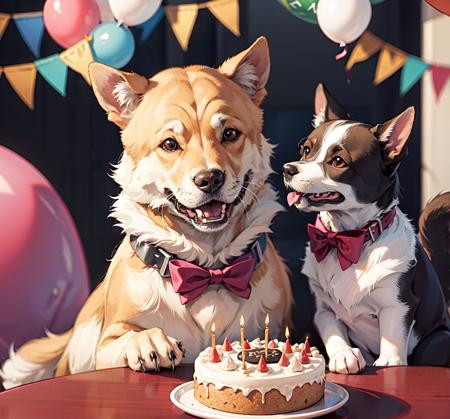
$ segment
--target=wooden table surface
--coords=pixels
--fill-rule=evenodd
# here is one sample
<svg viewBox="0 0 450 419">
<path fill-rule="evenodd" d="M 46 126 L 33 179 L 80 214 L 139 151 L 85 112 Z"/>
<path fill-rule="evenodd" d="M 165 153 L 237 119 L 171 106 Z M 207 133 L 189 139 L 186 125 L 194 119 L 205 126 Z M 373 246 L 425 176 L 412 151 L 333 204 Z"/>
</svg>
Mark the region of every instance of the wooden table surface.
<svg viewBox="0 0 450 419">
<path fill-rule="evenodd" d="M 191 418 L 172 404 L 168 398 L 172 389 L 179 384 L 192 379 L 192 366 L 180 366 L 174 372 L 168 371 L 157 373 L 138 373 L 123 368 L 96 371 L 57 378 L 38 382 L 0 393 L 0 419 L 43 419 L 56 418 L 60 419 L 103 418 L 111 419 L 158 418 Z M 343 385 L 349 392 L 350 398 L 347 404 L 328 418 L 389 418 L 406 417 L 426 419 L 450 419 L 450 369 L 433 367 L 392 367 L 379 369 L 369 368 L 362 374 L 349 376 L 328 373 L 327 380 Z"/>
</svg>

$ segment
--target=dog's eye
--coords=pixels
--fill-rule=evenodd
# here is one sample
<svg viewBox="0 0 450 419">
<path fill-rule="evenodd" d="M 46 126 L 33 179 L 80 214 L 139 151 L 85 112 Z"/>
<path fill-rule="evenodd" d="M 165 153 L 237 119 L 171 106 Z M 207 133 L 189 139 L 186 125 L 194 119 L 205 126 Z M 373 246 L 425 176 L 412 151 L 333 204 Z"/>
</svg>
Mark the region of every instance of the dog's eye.
<svg viewBox="0 0 450 419">
<path fill-rule="evenodd" d="M 303 146 L 301 152 L 302 157 L 307 158 L 309 155 L 311 151 L 310 147 L 308 146 Z"/>
<path fill-rule="evenodd" d="M 232 128 L 228 128 L 226 129 L 225 129 L 222 135 L 222 142 L 227 142 L 231 143 L 237 141 L 239 138 L 241 134 L 238 130 Z"/>
<path fill-rule="evenodd" d="M 345 161 L 340 156 L 336 156 L 332 158 L 330 162 L 331 166 L 337 168 L 343 168 L 347 167 L 347 165 Z"/>
<path fill-rule="evenodd" d="M 160 146 L 164 151 L 168 152 L 172 152 L 176 151 L 181 148 L 176 140 L 172 138 L 166 138 L 160 145 Z"/>
</svg>

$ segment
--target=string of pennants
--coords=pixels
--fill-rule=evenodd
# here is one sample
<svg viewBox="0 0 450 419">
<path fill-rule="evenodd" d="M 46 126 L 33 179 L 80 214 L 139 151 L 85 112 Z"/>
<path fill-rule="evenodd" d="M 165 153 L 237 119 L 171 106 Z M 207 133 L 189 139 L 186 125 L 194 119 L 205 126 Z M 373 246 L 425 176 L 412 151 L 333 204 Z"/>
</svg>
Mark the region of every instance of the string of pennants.
<svg viewBox="0 0 450 419">
<path fill-rule="evenodd" d="M 89 64 L 94 61 L 90 43 L 92 38 L 89 34 L 84 38 L 59 54 L 55 54 L 39 59 L 42 36 L 45 29 L 41 12 L 7 14 L 0 12 L 0 40 L 12 19 L 24 41 L 37 59 L 29 63 L 0 66 L 0 77 L 4 73 L 11 86 L 26 105 L 32 110 L 34 109 L 34 96 L 36 81 L 36 77 L 38 73 L 62 96 L 66 96 L 67 73 L 69 68 L 81 74 L 88 84 L 90 84 L 88 69 Z M 200 9 L 208 9 L 215 17 L 221 23 L 236 36 L 240 36 L 239 19 L 239 0 L 212 0 L 201 4 L 193 3 L 160 7 L 154 15 L 146 22 L 137 27 L 141 30 L 140 43 L 145 42 L 165 15 L 181 48 L 186 51 Z"/>
<path fill-rule="evenodd" d="M 354 48 L 346 64 L 346 70 L 350 71 L 355 64 L 366 61 L 374 55 L 379 52 L 379 55 L 374 77 L 373 84 L 378 85 L 383 82 L 402 68 L 400 82 L 400 95 L 403 96 L 419 81 L 426 71 L 430 71 L 435 94 L 437 101 L 450 76 L 450 66 L 437 65 L 425 62 L 422 58 L 409 54 L 386 42 L 369 32 L 365 32 Z"/>
</svg>

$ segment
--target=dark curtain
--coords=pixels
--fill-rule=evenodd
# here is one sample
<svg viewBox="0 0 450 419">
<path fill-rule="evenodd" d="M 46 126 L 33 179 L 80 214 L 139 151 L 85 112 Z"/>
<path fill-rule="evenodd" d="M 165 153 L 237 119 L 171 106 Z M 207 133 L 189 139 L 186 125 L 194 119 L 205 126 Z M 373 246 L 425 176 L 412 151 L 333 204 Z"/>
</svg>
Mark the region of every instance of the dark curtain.
<svg viewBox="0 0 450 419">
<path fill-rule="evenodd" d="M 284 202 L 286 193 L 281 183 L 280 170 L 283 163 L 294 158 L 298 139 L 310 131 L 314 88 L 318 82 L 323 82 L 355 117 L 370 123 L 383 122 L 410 105 L 415 105 L 418 112 L 409 155 L 400 172 L 403 187 L 402 208 L 416 222 L 420 208 L 420 89 L 418 84 L 402 99 L 399 95 L 399 72 L 378 87 L 372 85 L 376 62 L 375 58 L 356 66 L 350 75 L 351 85 L 346 84 L 343 68 L 345 60 L 337 62 L 333 59 L 339 47 L 327 39 L 316 26 L 295 18 L 275 0 L 240 0 L 242 37 L 236 37 L 228 31 L 206 10 L 200 10 L 187 53 L 181 50 L 165 18 L 145 43 L 139 44 L 139 29 L 133 28 L 137 44 L 135 56 L 125 68 L 149 76 L 169 66 L 179 66 L 195 63 L 214 65 L 245 48 L 260 35 L 268 37 L 271 49 L 272 73 L 268 88 L 269 95 L 264 104 L 266 119 L 264 134 L 278 145 L 273 162 L 277 174 L 272 181 L 280 191 L 280 197 Z M 90 88 L 78 74 L 69 71 L 67 97 L 63 98 L 38 75 L 37 80 L 34 112 L 29 111 L 17 96 L 3 76 L 0 82 L 0 143 L 19 153 L 40 169 L 56 188 L 73 216 L 85 250 L 92 286 L 99 282 L 107 269 L 108 261 L 122 234 L 107 217 L 113 196 L 119 192 L 109 175 L 112 163 L 117 162 L 121 152 L 118 129 L 107 121 Z M 312 217 L 304 217 L 292 209 L 277 217 L 274 229 L 275 243 L 290 265 L 296 302 L 294 321 L 299 335 L 311 331 L 313 306 L 305 279 L 300 276 L 301 258 L 305 243 L 305 223 Z M 420 55 L 420 0 L 388 0 L 373 8 L 373 18 L 369 29 L 381 38 L 410 53 Z M 0 42 L 0 66 L 32 61 L 33 57 L 12 22 Z M 19 1 L 2 0 L 0 12 L 21 12 L 42 10 L 44 1 L 28 0 Z M 45 56 L 62 50 L 45 32 L 40 55 Z M 181 4 L 187 1 L 166 1 L 165 4 Z"/>
</svg>

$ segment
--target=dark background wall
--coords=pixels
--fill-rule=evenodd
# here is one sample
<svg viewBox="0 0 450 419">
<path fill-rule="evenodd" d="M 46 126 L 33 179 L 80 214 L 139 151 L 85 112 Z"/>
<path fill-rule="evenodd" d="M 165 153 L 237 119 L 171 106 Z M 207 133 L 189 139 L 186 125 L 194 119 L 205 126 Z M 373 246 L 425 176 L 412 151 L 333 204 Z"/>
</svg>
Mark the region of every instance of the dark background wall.
<svg viewBox="0 0 450 419">
<path fill-rule="evenodd" d="M 275 0 L 240 0 L 242 37 L 236 37 L 228 31 L 206 10 L 200 10 L 187 53 L 183 53 L 166 21 L 162 21 L 147 41 L 137 47 L 135 56 L 125 69 L 149 76 L 167 67 L 199 63 L 216 66 L 226 58 L 245 48 L 259 36 L 264 35 L 269 39 L 272 61 L 272 72 L 268 88 L 269 95 L 265 103 L 265 135 L 278 145 L 272 165 L 279 174 L 283 163 L 296 157 L 296 141 L 310 131 L 314 89 L 318 82 L 324 82 L 355 119 L 373 123 L 385 121 L 410 105 L 415 105 L 418 112 L 409 155 L 400 172 L 403 187 L 402 208 L 416 222 L 420 208 L 420 89 L 417 84 L 403 99 L 399 97 L 399 72 L 376 88 L 372 84 L 376 63 L 375 58 L 356 66 L 350 75 L 351 85 L 346 84 L 343 70 L 345 61 L 335 62 L 337 45 L 328 40 L 316 26 L 297 19 L 287 11 Z M 19 153 L 40 169 L 56 188 L 73 216 L 85 250 L 92 286 L 99 282 L 104 274 L 113 251 L 121 236 L 113 221 L 107 218 L 112 198 L 119 190 L 107 174 L 122 152 L 118 130 L 106 120 L 89 87 L 78 74 L 69 70 L 67 97 L 62 99 L 39 75 L 37 80 L 34 112 L 29 111 L 2 76 L 0 80 L 0 143 Z M 292 273 L 292 283 L 297 303 L 294 319 L 299 335 L 311 331 L 312 303 L 306 281 L 299 275 L 305 240 L 305 225 L 308 219 L 291 209 L 277 218 L 274 228 L 276 245 L 288 260 Z M 388 0 L 373 8 L 373 17 L 369 29 L 381 38 L 410 53 L 420 55 L 420 0 Z M 34 58 L 11 22 L 0 43 L 0 65 L 30 62 Z M 0 12 L 21 12 L 42 10 L 44 1 L 28 0 L 19 1 L 1 0 Z M 62 50 L 44 33 L 41 54 L 45 56 Z M 280 198 L 284 203 L 286 194 L 278 174 L 272 179 L 280 191 Z M 184 1 L 165 1 L 169 4 L 188 3 Z M 132 28 L 138 41 L 139 30 Z"/>
</svg>

